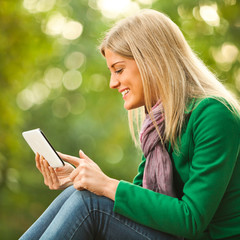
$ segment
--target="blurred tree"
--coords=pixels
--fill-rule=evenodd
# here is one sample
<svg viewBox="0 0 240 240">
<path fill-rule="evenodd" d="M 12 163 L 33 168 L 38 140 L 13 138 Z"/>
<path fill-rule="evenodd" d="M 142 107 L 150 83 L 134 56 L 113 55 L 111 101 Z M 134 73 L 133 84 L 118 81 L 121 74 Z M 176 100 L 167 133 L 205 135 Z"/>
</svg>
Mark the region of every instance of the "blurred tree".
<svg viewBox="0 0 240 240">
<path fill-rule="evenodd" d="M 240 57 L 239 52 L 240 44 L 239 40 L 240 36 L 240 5 L 239 1 L 233 0 L 226 0 L 210 1 L 206 0 L 200 1 L 195 0 L 195 1 L 186 0 L 184 1 L 175 1 L 176 3 L 174 8 L 166 1 L 155 1 L 153 8 L 167 13 L 177 24 L 183 32 L 188 41 L 191 46 L 200 57 L 219 78 L 234 94 L 239 95 L 240 89 L 240 77 L 239 73 L 240 63 Z"/>
<path fill-rule="evenodd" d="M 22 138 L 21 131 L 40 127 L 44 132 L 57 150 L 77 156 L 80 148 L 94 160 L 98 163 L 105 173 L 113 177 L 131 181 L 136 172 L 141 153 L 134 146 L 130 138 L 127 123 L 127 114 L 123 107 L 121 96 L 108 89 L 108 82 L 109 74 L 104 61 L 97 49 L 100 40 L 104 33 L 116 19 L 124 17 L 141 8 L 151 8 L 162 11 L 171 17 L 181 29 L 192 47 L 204 61 L 234 93 L 239 95 L 240 87 L 240 57 L 239 53 L 240 17 L 240 3 L 235 0 L 210 1 L 206 0 L 184 1 L 128 0 L 124 1 L 112 0 L 29 0 L 16 1 L 1 0 L 0 5 L 0 83 L 1 90 L 0 105 L 1 112 L 0 128 L 0 239 L 17 239 L 23 232 L 41 213 L 59 192 L 50 191 L 43 185 L 42 178 L 35 168 L 34 155 Z"/>
<path fill-rule="evenodd" d="M 44 61 L 46 54 L 51 52 L 52 46 L 45 36 L 41 33 L 40 25 L 36 21 L 34 17 L 28 14 L 22 12 L 22 3 L 18 1 L 1 1 L 0 6 L 0 63 L 0 84 L 1 88 L 0 107 L 1 112 L 0 125 L 0 201 L 1 212 L 0 219 L 1 224 L 0 229 L 0 239 L 16 239 L 16 235 L 21 231 L 20 219 L 24 217 L 24 208 L 21 204 L 21 196 L 26 199 L 24 192 L 20 192 L 21 188 L 20 183 L 20 170 L 24 169 L 23 165 L 26 154 L 21 156 L 23 146 L 19 140 L 20 131 L 26 119 L 23 112 L 19 108 L 16 103 L 16 97 L 20 90 L 29 83 L 29 76 L 40 67 L 36 60 Z"/>
</svg>

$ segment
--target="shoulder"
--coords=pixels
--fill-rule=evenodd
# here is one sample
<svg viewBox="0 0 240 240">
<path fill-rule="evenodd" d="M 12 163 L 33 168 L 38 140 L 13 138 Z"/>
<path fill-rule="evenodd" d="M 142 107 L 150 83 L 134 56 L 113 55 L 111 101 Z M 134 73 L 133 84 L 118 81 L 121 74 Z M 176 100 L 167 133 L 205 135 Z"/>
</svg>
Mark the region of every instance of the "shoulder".
<svg viewBox="0 0 240 240">
<path fill-rule="evenodd" d="M 191 122 L 194 132 L 204 131 L 206 135 L 207 134 L 215 133 L 222 134 L 226 136 L 226 134 L 230 134 L 234 135 L 239 138 L 240 134 L 240 116 L 232 111 L 230 105 L 226 101 L 218 99 L 210 98 L 204 98 L 206 99 L 197 100 L 193 109 L 192 108 L 192 113 L 190 118 L 189 123 Z"/>
<path fill-rule="evenodd" d="M 194 106 L 192 110 L 192 115 L 195 121 L 198 120 L 195 118 L 200 118 L 200 119 L 204 118 L 211 119 L 215 121 L 221 121 L 221 119 L 230 120 L 234 122 L 236 122 L 236 124 L 240 124 L 240 116 L 233 112 L 231 106 L 223 99 L 207 98 L 203 98 L 205 99 L 197 99 Z"/>
<path fill-rule="evenodd" d="M 229 104 L 228 104 L 226 100 L 218 98 L 205 98 L 201 99 L 196 99 L 195 102 L 194 106 L 192 110 L 194 111 L 198 110 L 199 111 L 204 109 L 207 108 L 208 110 L 213 109 L 226 111 L 230 111 L 231 113 L 231 108 Z"/>
</svg>

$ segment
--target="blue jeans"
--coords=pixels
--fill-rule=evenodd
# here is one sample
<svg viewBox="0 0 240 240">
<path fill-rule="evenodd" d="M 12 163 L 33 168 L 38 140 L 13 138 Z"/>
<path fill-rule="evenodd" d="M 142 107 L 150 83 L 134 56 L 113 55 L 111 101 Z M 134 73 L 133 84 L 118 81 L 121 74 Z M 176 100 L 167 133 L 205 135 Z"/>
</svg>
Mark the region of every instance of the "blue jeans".
<svg viewBox="0 0 240 240">
<path fill-rule="evenodd" d="M 87 191 L 80 191 L 76 190 L 71 186 L 64 190 L 52 203 L 40 217 L 24 234 L 19 240 L 35 240 L 39 239 L 44 240 L 91 240 L 95 239 L 100 240 L 100 239 L 109 240 L 147 240 L 145 239 L 151 240 L 155 239 L 164 240 L 176 240 L 178 238 L 149 228 L 135 222 L 123 216 L 113 212 L 113 208 L 114 202 L 108 198 L 99 196 Z"/>
</svg>

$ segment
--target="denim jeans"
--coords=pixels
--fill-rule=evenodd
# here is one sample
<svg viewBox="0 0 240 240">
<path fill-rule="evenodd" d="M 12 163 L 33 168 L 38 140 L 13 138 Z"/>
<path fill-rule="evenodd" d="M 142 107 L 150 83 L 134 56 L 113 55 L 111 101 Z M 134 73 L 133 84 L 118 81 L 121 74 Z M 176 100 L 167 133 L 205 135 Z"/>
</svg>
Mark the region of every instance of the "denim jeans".
<svg viewBox="0 0 240 240">
<path fill-rule="evenodd" d="M 99 196 L 87 191 L 80 191 L 76 190 L 71 186 L 66 189 L 59 195 L 39 218 L 24 234 L 19 240 L 35 240 L 39 239 L 44 240 L 91 240 L 95 239 L 102 240 L 100 239 L 109 240 L 147 240 L 145 239 L 151 240 L 155 239 L 162 240 L 176 240 L 178 238 L 152 229 L 137 223 L 123 216 L 113 212 L 113 208 L 114 202 L 108 198 Z"/>
</svg>

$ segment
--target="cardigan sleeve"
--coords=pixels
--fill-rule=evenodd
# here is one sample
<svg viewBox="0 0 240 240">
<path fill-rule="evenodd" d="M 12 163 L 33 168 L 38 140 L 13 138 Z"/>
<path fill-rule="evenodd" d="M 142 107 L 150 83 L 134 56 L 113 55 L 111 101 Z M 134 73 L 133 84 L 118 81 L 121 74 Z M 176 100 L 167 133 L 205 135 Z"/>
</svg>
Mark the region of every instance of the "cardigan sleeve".
<svg viewBox="0 0 240 240">
<path fill-rule="evenodd" d="M 239 153 L 240 139 L 240 120 L 225 106 L 216 100 L 208 101 L 203 100 L 192 113 L 191 120 L 192 134 L 194 145 L 194 154 L 189 167 L 189 178 L 185 184 L 183 190 L 183 196 L 181 199 L 175 198 L 154 192 L 124 181 L 120 181 L 116 193 L 114 207 L 114 211 L 127 217 L 137 222 L 152 228 L 175 235 L 184 237 L 197 239 L 204 231 L 207 227 L 217 209 L 229 183 Z"/>
<path fill-rule="evenodd" d="M 142 186 L 142 182 L 144 170 L 146 160 L 143 154 L 142 157 L 142 161 L 139 166 L 138 169 L 138 173 L 135 177 L 133 181 L 133 184 L 140 186 Z"/>
</svg>

